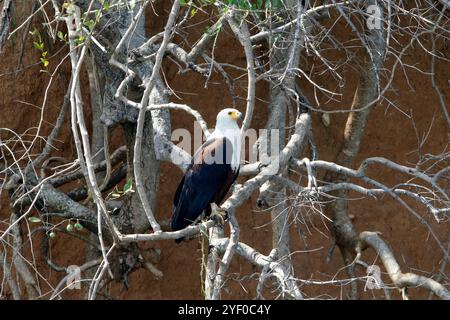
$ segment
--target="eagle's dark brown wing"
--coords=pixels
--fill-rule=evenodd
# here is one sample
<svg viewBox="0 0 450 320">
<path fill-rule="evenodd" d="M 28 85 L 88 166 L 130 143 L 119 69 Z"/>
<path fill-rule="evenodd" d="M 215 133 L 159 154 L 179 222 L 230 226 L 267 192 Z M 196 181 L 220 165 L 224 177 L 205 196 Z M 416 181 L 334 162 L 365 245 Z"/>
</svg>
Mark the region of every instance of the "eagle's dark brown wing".
<svg viewBox="0 0 450 320">
<path fill-rule="evenodd" d="M 211 203 L 219 204 L 223 200 L 238 174 L 231 167 L 232 151 L 232 144 L 226 137 L 209 140 L 203 144 L 195 154 L 190 165 L 186 171 L 176 191 L 174 199 L 173 215 L 171 226 L 174 231 L 182 229 L 189 225 L 199 217 L 205 209 L 209 215 Z"/>
</svg>

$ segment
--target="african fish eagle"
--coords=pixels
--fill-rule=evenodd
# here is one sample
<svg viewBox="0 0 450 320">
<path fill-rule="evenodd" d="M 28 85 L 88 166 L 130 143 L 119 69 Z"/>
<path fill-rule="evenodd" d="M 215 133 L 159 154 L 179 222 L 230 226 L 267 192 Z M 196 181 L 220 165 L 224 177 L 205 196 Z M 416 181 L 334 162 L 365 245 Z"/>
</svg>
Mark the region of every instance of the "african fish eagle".
<svg viewBox="0 0 450 320">
<path fill-rule="evenodd" d="M 181 180 L 175 193 L 173 204 L 173 213 L 171 227 L 173 231 L 180 230 L 195 222 L 201 215 L 203 211 L 207 218 L 211 213 L 211 204 L 219 205 L 238 176 L 240 163 L 241 141 L 240 129 L 237 122 L 243 116 L 238 110 L 231 108 L 227 108 L 220 111 L 217 116 L 215 129 L 205 142 L 195 153 L 190 164 Z M 184 239 L 176 239 L 177 244 Z"/>
</svg>

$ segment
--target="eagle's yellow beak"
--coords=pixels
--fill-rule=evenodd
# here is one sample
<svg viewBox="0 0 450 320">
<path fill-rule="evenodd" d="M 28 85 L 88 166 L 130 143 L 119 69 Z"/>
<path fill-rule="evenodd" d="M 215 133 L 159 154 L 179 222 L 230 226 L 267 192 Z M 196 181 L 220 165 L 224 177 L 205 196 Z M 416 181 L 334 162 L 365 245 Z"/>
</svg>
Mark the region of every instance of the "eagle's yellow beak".
<svg viewBox="0 0 450 320">
<path fill-rule="evenodd" d="M 234 120 L 236 121 L 242 118 L 242 114 L 243 113 L 234 111 L 230 113 L 230 117 Z"/>
</svg>

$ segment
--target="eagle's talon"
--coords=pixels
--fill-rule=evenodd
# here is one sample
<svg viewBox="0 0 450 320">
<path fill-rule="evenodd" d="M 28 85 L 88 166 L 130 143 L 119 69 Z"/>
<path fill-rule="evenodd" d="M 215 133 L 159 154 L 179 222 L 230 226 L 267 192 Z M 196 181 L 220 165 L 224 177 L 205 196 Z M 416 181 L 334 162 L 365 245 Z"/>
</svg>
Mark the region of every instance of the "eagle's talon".
<svg viewBox="0 0 450 320">
<path fill-rule="evenodd" d="M 210 218 L 216 222 L 223 226 L 228 217 L 228 211 L 221 208 L 214 203 L 212 203 L 211 206 L 211 213 Z"/>
<path fill-rule="evenodd" d="M 225 222 L 223 217 L 217 214 L 215 215 L 211 215 L 211 219 L 217 224 L 221 226 L 223 226 Z"/>
</svg>

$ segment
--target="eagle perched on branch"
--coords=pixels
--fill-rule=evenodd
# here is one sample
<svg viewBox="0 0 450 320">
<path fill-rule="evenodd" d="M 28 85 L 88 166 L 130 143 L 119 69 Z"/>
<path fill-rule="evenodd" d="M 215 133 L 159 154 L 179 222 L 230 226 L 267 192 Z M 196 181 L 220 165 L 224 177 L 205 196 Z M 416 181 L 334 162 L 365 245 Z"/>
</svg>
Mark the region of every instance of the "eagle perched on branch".
<svg viewBox="0 0 450 320">
<path fill-rule="evenodd" d="M 215 130 L 207 139 L 205 143 L 195 152 L 190 165 L 186 171 L 176 190 L 173 203 L 173 213 L 171 225 L 173 231 L 180 230 L 195 222 L 204 211 L 205 217 L 211 216 L 211 206 L 215 204 L 219 206 L 239 174 L 241 146 L 241 136 L 240 129 L 237 122 L 242 116 L 241 112 L 232 108 L 228 108 L 220 111 L 217 116 Z M 178 244 L 183 238 L 175 240 Z"/>
</svg>

